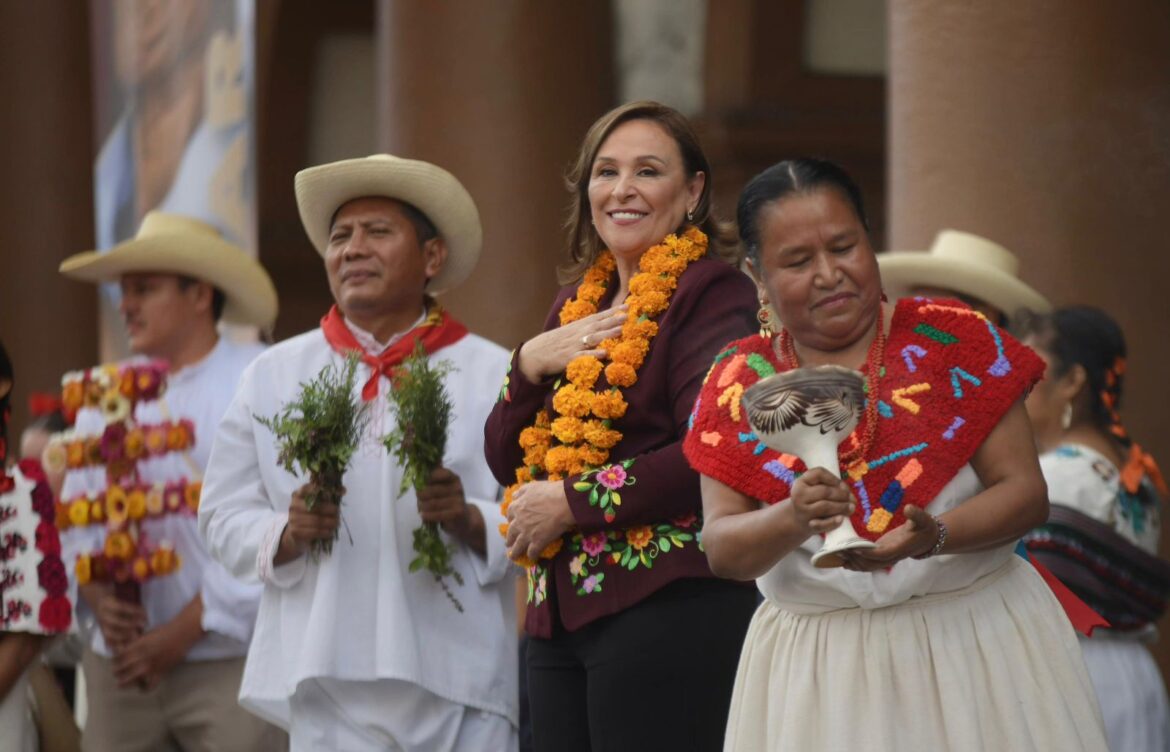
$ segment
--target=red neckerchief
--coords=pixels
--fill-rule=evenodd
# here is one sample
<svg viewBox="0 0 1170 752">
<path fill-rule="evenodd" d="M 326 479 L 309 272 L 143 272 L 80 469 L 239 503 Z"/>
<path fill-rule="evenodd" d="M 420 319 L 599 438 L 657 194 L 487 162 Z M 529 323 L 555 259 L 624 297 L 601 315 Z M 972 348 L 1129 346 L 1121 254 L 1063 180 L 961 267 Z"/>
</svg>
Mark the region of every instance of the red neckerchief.
<svg viewBox="0 0 1170 752">
<path fill-rule="evenodd" d="M 362 361 L 372 369 L 372 373 L 362 390 L 363 401 L 370 401 L 377 396 L 378 382 L 381 377 L 390 378 L 394 370 L 414 349 L 416 340 L 420 341 L 428 355 L 457 342 L 469 333 L 467 328 L 435 303 L 429 303 L 427 315 L 423 323 L 414 328 L 377 356 L 371 355 L 364 350 L 346 325 L 343 317 L 335 303 L 321 321 L 321 328 L 328 343 L 337 352 L 347 356 L 350 352 L 356 352 Z"/>
</svg>

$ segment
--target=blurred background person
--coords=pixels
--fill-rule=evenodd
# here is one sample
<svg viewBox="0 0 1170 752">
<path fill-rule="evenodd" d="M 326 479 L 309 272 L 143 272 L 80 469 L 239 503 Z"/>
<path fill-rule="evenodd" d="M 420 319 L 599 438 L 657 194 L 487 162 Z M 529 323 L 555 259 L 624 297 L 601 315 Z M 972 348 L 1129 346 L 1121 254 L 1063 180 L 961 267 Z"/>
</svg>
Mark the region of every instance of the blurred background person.
<svg viewBox="0 0 1170 752">
<path fill-rule="evenodd" d="M 985 315 L 993 323 L 1001 327 L 1007 326 L 1010 318 L 1022 309 L 1043 313 L 1052 309 L 1047 300 L 1018 277 L 1019 260 L 1011 251 L 992 241 L 971 233 L 948 229 L 940 231 L 928 252 L 898 251 L 884 253 L 877 256 L 885 291 L 891 299 L 914 296 L 958 299 Z"/>
<path fill-rule="evenodd" d="M 1156 621 L 1164 614 L 1170 594 L 1170 564 L 1158 556 L 1162 509 L 1167 489 L 1155 462 L 1131 439 L 1119 416 L 1126 370 L 1126 345 L 1121 329 L 1107 313 L 1089 306 L 1069 306 L 1046 315 L 1023 317 L 1017 332 L 1046 362 L 1045 379 L 1034 388 L 1026 403 L 1033 427 L 1051 505 L 1049 521 L 1026 537 L 1029 551 L 1112 624 L 1080 642 L 1100 704 L 1111 749 L 1135 752 L 1170 749 L 1170 708 L 1167 692 L 1148 646 L 1157 639 Z"/>
<path fill-rule="evenodd" d="M 736 267 L 740 254 L 712 212 L 710 166 L 688 121 L 674 109 L 640 100 L 609 111 L 590 127 L 566 182 L 574 197 L 569 219 L 569 265 L 542 332 L 526 341 L 514 354 L 508 379 L 485 428 L 487 459 L 496 478 L 506 486 L 509 555 L 527 567 L 528 686 L 535 749 L 550 752 L 577 750 L 715 749 L 721 744 L 738 651 L 757 598 L 753 587 L 714 578 L 698 543 L 702 525 L 698 477 L 686 464 L 681 447 L 689 413 L 704 375 L 720 345 L 755 329 L 755 303 L 750 281 Z"/>
</svg>

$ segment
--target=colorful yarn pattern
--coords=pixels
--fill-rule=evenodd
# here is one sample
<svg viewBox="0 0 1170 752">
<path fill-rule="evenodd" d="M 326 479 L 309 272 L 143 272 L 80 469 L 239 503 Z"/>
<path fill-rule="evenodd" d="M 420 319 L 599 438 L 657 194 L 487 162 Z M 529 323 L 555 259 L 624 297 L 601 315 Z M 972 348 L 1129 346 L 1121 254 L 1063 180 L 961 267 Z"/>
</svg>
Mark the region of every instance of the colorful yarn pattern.
<svg viewBox="0 0 1170 752">
<path fill-rule="evenodd" d="M 1030 350 L 996 328 L 982 314 L 957 301 L 919 298 L 898 301 L 888 337 L 884 373 L 870 399 L 879 399 L 877 434 L 867 456 L 842 469 L 860 504 L 851 521 L 859 535 L 874 540 L 903 522 L 905 504 L 926 507 L 971 457 L 1009 408 L 1037 382 L 1043 373 L 1044 363 Z M 739 404 L 743 391 L 763 377 L 767 369 L 746 365 L 765 363 L 778 374 L 786 369 L 770 341 L 754 336 L 735 341 L 716 358 L 696 403 L 683 451 L 694 469 L 767 504 L 788 499 L 792 483 L 806 468 L 798 458 L 771 450 L 757 442 Z M 855 443 L 847 439 L 841 446 L 845 449 Z"/>
</svg>

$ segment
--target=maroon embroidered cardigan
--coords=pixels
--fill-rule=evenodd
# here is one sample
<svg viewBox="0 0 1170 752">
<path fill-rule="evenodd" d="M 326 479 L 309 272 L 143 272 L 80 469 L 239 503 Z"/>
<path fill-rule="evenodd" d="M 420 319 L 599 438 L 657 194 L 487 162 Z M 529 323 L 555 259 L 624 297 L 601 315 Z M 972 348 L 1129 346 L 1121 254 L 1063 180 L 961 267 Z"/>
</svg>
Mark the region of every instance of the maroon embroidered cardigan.
<svg viewBox="0 0 1170 752">
<path fill-rule="evenodd" d="M 681 276 L 667 310 L 656 318 L 659 328 L 633 386 L 622 389 L 629 410 L 613 425 L 624 437 L 610 452 L 610 464 L 563 481 L 577 528 L 565 536 L 562 551 L 550 562 L 542 562 L 529 572 L 526 630 L 534 636 L 551 637 L 556 617 L 570 631 L 635 604 L 673 580 L 688 577 L 713 577 L 699 543 L 701 504 L 698 476 L 686 463 L 681 446 L 690 411 L 712 359 L 726 343 L 755 329 L 756 291 L 747 276 L 725 262 L 706 257 L 691 264 Z M 515 352 L 506 385 L 484 428 L 487 463 L 500 484 L 511 485 L 524 456 L 517 439 L 541 408 L 552 411 L 555 379 L 535 385 L 518 369 Z M 577 288 L 561 289 L 544 324 L 546 331 L 559 325 L 558 313 Z M 602 309 L 612 300 L 612 289 L 600 303 Z M 595 389 L 607 388 L 603 373 Z"/>
<path fill-rule="evenodd" d="M 878 424 L 873 444 L 863 462 L 841 468 L 860 503 L 852 519 L 857 534 L 872 540 L 902 523 L 904 503 L 926 507 L 972 456 L 1005 413 L 1042 376 L 1044 365 L 1037 355 L 960 302 L 919 298 L 899 300 L 891 325 L 884 357 L 884 372 L 878 382 Z M 797 458 L 766 448 L 752 431 L 740 402 L 743 390 L 765 377 L 784 370 L 769 340 L 751 336 L 730 344 L 715 360 L 695 406 L 684 448 L 693 468 L 758 500 L 773 504 L 789 497 L 791 482 L 806 468 Z M 854 436 L 864 431 L 864 419 Z"/>
</svg>

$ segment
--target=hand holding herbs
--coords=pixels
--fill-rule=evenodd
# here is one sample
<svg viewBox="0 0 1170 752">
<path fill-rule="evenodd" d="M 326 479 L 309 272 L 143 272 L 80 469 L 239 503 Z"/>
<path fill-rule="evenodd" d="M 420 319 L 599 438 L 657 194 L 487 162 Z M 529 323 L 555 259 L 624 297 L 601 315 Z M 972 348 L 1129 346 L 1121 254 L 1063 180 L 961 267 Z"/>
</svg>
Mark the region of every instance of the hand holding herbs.
<svg viewBox="0 0 1170 752">
<path fill-rule="evenodd" d="M 444 453 L 453 407 L 444 385 L 444 377 L 452 368 L 448 362 L 431 364 L 421 343 L 416 343 L 413 353 L 403 361 L 392 380 L 393 386 L 389 396 L 396 427 L 384 438 L 384 444 L 402 468 L 403 478 L 399 490 L 399 497 L 411 488 L 418 491 L 426 486 L 433 472 L 440 466 Z M 444 542 L 439 533 L 439 525 L 434 522 L 424 522 L 414 533 L 413 549 L 416 555 L 409 565 L 410 572 L 426 570 L 434 576 L 458 611 L 464 610 L 443 578 L 451 575 L 459 585 L 464 584 L 461 575 L 452 567 L 450 559 L 453 548 Z"/>
<path fill-rule="evenodd" d="M 357 447 L 368 417 L 366 404 L 355 397 L 354 388 L 358 359 L 357 355 L 350 355 L 342 367 L 326 366 L 313 380 L 301 384 L 301 390 L 296 399 L 284 405 L 278 414 L 268 418 L 254 416 L 257 421 L 272 430 L 278 441 L 278 464 L 291 473 L 308 472 L 310 480 L 303 495 L 305 505 L 311 513 L 321 504 L 340 505 L 344 491 L 341 480 Z M 310 549 L 314 556 L 323 551 L 328 555 L 338 534 L 335 528 L 333 539 L 314 539 Z"/>
</svg>

